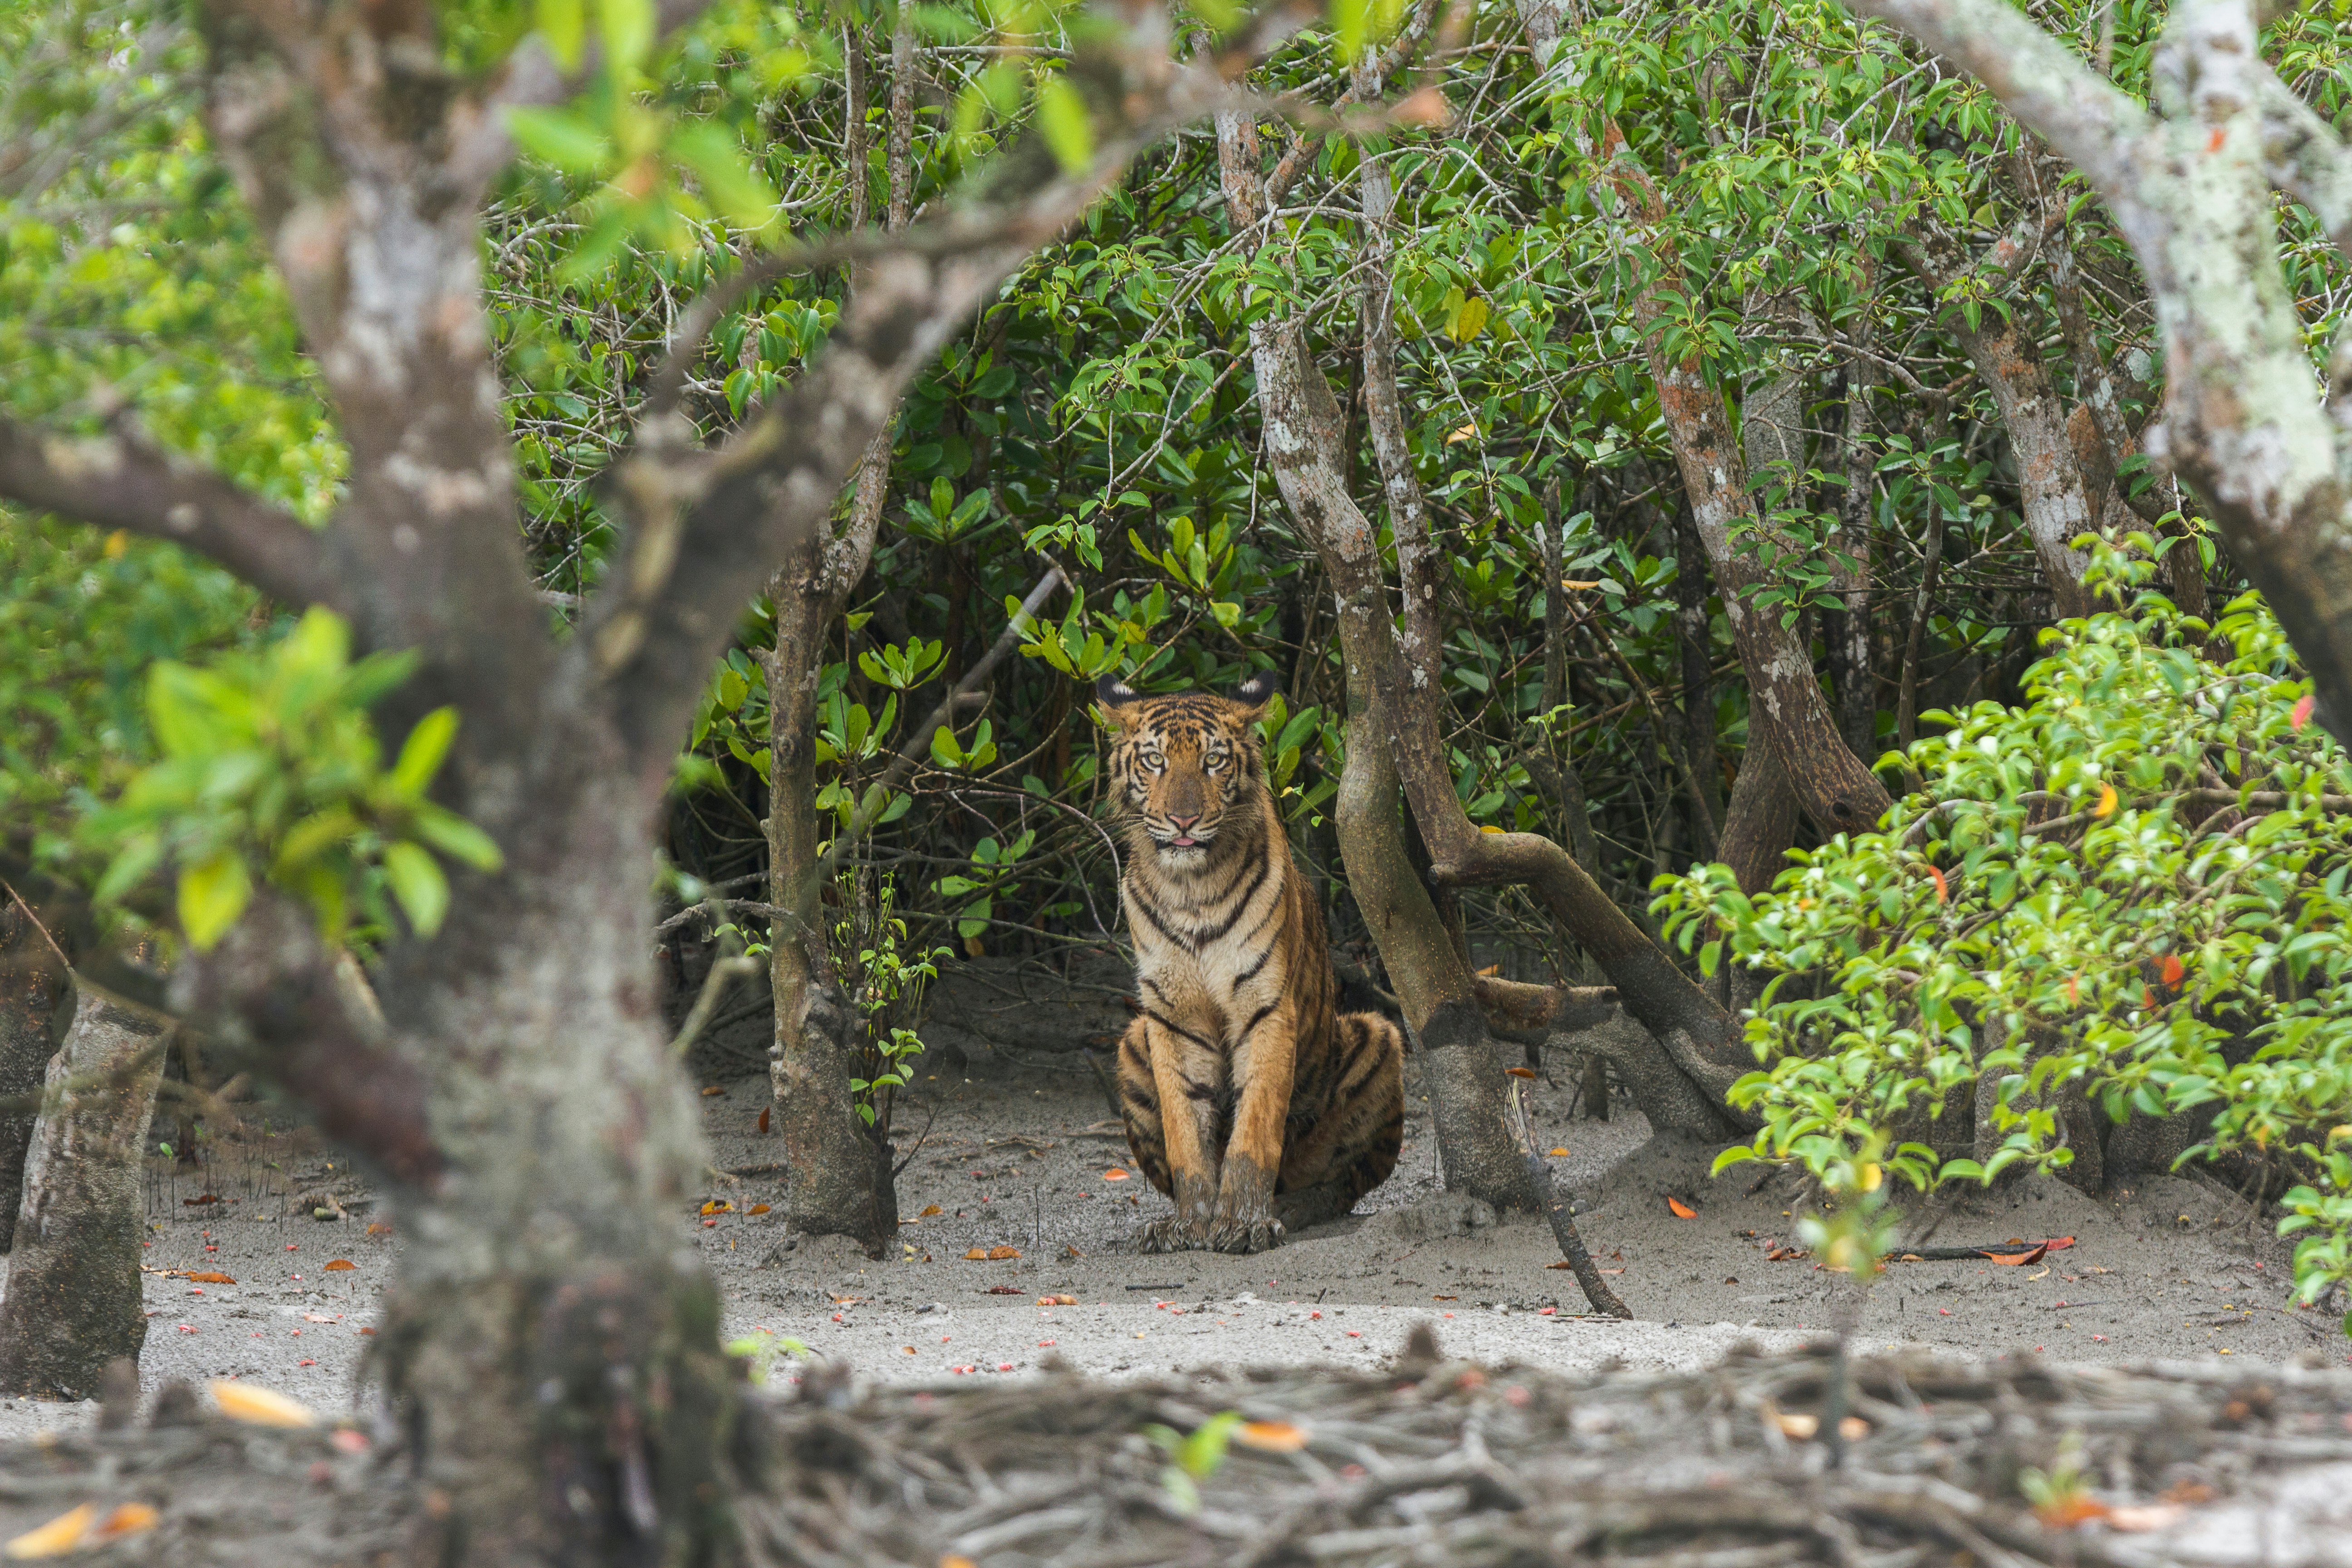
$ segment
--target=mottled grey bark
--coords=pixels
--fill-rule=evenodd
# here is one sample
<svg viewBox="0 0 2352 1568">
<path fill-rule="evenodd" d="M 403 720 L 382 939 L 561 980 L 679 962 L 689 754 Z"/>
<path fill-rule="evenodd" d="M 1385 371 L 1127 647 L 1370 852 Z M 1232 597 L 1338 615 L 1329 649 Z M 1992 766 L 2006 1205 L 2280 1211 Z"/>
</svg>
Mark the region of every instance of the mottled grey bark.
<svg viewBox="0 0 2352 1568">
<path fill-rule="evenodd" d="M 108 1364 L 119 1357 L 137 1358 L 147 1331 L 139 1264 L 142 1247 L 141 1158 L 173 1020 L 76 978 L 73 993 L 74 1017 L 47 1069 L 42 1109 L 29 1142 L 5 1296 L 0 1298 L 0 1393 L 79 1399 L 97 1396 Z"/>
<path fill-rule="evenodd" d="M 44 1082 L 47 1065 L 56 1047 L 52 1037 L 53 1016 L 68 991 L 66 964 L 28 916 L 4 894 L 0 894 L 0 1100 L 25 1100 L 36 1095 Z M 37 1111 L 0 1108 L 0 1252 L 11 1247 L 21 1195 L 26 1158 Z"/>
</svg>

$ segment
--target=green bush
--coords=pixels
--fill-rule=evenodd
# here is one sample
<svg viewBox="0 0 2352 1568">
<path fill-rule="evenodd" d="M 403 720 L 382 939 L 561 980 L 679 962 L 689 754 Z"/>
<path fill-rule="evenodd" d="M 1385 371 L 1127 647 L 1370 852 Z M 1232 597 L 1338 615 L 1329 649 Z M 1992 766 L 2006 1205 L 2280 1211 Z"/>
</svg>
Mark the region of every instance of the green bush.
<svg viewBox="0 0 2352 1568">
<path fill-rule="evenodd" d="M 1989 702 L 1934 718 L 1949 727 L 1902 757 L 1918 782 L 1876 831 L 1797 854 L 1769 891 L 1745 898 L 1721 865 L 1657 883 L 1665 927 L 1710 974 L 1726 956 L 1769 978 L 1745 1026 L 1763 1068 L 1739 1080 L 1731 1099 L 1765 1120 L 1751 1145 L 1726 1152 L 1718 1165 L 1756 1158 L 1801 1164 L 1832 1191 L 1863 1192 L 1891 1173 L 1918 1187 L 2068 1163 L 2053 1091 L 2078 1087 L 2115 1121 L 2214 1108 L 2211 1131 L 2184 1160 L 2239 1153 L 2285 1173 L 2284 1234 L 2297 1235 L 2297 1289 L 2306 1302 L 2352 1278 L 2352 762 L 2321 726 L 2279 626 L 2255 595 L 2236 599 L 2210 628 L 2142 589 L 2150 567 L 2106 556 L 2100 568 L 2107 595 L 2126 607 L 2055 627 L 2021 708 Z M 1984 1076 L 1998 1079 L 1997 1151 L 1981 1163 L 1897 1138 L 1973 1097 Z"/>
</svg>

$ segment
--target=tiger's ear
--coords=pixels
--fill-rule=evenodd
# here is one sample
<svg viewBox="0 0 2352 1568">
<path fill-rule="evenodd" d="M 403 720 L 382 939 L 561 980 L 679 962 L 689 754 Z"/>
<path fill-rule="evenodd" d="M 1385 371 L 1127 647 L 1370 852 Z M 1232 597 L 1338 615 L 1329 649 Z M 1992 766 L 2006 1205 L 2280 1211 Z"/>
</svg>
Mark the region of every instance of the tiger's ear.
<svg viewBox="0 0 2352 1568">
<path fill-rule="evenodd" d="M 1114 675 L 1105 674 L 1096 682 L 1096 696 L 1108 718 L 1122 729 L 1129 728 L 1139 715 L 1129 710 L 1143 700 L 1145 696 Z"/>
<path fill-rule="evenodd" d="M 1272 672 L 1259 671 L 1231 692 L 1229 699 L 1235 706 L 1245 710 L 1241 716 L 1244 722 L 1256 720 L 1276 691 L 1276 683 Z"/>
</svg>

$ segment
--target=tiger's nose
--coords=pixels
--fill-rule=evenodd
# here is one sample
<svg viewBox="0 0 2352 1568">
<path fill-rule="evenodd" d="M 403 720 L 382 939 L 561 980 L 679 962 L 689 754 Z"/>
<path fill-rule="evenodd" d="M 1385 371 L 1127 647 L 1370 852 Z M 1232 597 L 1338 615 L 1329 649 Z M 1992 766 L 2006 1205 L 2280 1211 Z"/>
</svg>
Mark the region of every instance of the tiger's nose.
<svg viewBox="0 0 2352 1568">
<path fill-rule="evenodd" d="M 1187 832 L 1201 819 L 1198 814 L 1189 816 L 1180 816 L 1171 813 L 1170 820 L 1181 833 Z"/>
</svg>

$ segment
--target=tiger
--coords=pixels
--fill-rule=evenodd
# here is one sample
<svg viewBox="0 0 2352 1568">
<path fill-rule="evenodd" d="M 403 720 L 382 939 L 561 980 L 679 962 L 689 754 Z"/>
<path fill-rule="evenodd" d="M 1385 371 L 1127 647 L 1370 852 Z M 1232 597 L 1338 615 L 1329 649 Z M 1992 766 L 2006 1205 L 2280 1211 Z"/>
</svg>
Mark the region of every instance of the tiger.
<svg viewBox="0 0 2352 1568">
<path fill-rule="evenodd" d="M 1253 729 L 1274 689 L 1263 673 L 1225 697 L 1204 693 L 1147 697 L 1112 676 L 1098 681 L 1096 692 L 1112 731 L 1108 791 L 1125 846 L 1120 897 L 1136 956 L 1137 1014 L 1119 1040 L 1115 1079 L 1129 1148 L 1140 1173 L 1176 1205 L 1174 1215 L 1145 1224 L 1140 1250 L 1254 1253 L 1279 1245 L 1287 1233 L 1343 1215 L 1392 1173 L 1402 1146 L 1403 1036 L 1396 1024 L 1376 1014 L 1337 1012 L 1338 983 L 1319 903 L 1292 855 Z"/>
</svg>

